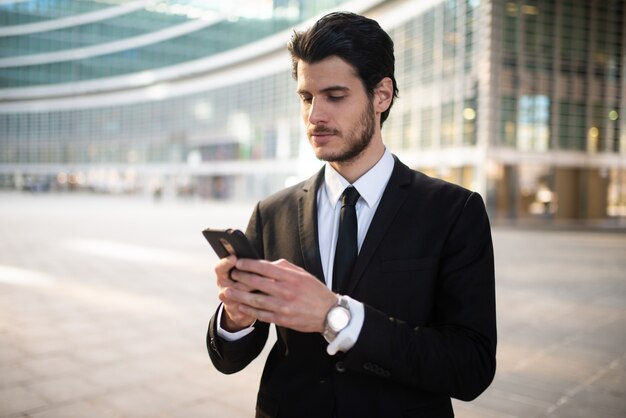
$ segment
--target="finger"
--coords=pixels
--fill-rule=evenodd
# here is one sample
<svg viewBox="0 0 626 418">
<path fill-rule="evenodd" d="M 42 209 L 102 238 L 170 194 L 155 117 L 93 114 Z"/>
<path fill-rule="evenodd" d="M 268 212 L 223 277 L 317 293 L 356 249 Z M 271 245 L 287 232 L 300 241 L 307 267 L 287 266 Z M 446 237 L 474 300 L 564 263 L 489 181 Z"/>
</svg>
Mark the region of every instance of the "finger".
<svg viewBox="0 0 626 418">
<path fill-rule="evenodd" d="M 295 265 L 284 259 L 280 259 L 272 263 L 283 268 L 296 272 L 307 272 L 302 267 Z"/>
<path fill-rule="evenodd" d="M 244 291 L 253 291 L 250 287 L 244 284 L 238 283 L 236 279 L 233 278 L 233 272 L 236 270 L 235 267 L 237 260 L 236 256 L 229 256 L 216 264 L 217 280 L 218 287 L 222 288 L 229 287 L 236 287 Z"/>
<path fill-rule="evenodd" d="M 280 260 L 277 262 L 270 262 L 265 260 L 241 259 L 237 261 L 236 266 L 237 270 L 245 271 L 277 280 L 288 280 L 294 271 L 293 267 L 286 267 L 288 266 L 294 266 L 285 260 Z"/>
<path fill-rule="evenodd" d="M 270 323 L 277 323 L 278 317 L 274 312 L 264 310 L 251 307 L 251 306 L 240 304 L 237 309 L 246 317 L 252 317 L 263 322 Z"/>
<path fill-rule="evenodd" d="M 235 286 L 238 283 L 230 277 L 230 273 L 226 275 L 218 275 L 217 278 L 217 282 L 218 288 L 223 288 Z"/>
<path fill-rule="evenodd" d="M 224 296 L 229 300 L 238 304 L 245 305 L 255 309 L 267 311 L 275 311 L 278 303 L 276 298 L 270 295 L 264 293 L 243 291 L 231 287 L 224 290 Z"/>
<path fill-rule="evenodd" d="M 219 286 L 218 297 L 222 302 L 227 303 L 241 303 L 238 299 L 233 300 L 231 296 L 232 296 L 232 292 L 227 292 L 227 289 L 235 289 L 240 292 L 247 293 L 251 293 L 256 290 L 251 288 L 245 284 L 240 282 L 229 280 L 229 283 L 225 284 L 226 285 Z M 224 284 L 224 282 L 221 283 Z"/>
<path fill-rule="evenodd" d="M 234 273 L 234 279 L 242 283 L 246 284 L 249 288 L 256 289 L 262 292 L 273 296 L 284 301 L 288 301 L 293 299 L 302 291 L 302 287 L 310 285 L 320 286 L 326 289 L 326 286 L 319 280 L 304 270 L 292 264 L 285 260 L 281 260 L 272 263 L 266 262 L 259 266 L 252 265 L 252 269 L 259 271 L 263 271 L 265 275 L 237 269 Z M 250 264 L 244 262 L 244 267 L 250 267 Z"/>
<path fill-rule="evenodd" d="M 250 291 L 259 291 L 266 294 L 273 295 L 282 295 L 280 284 L 272 278 L 261 276 L 257 274 L 239 270 L 238 269 L 233 271 L 233 279 L 239 283 L 246 286 L 246 289 Z"/>
<path fill-rule="evenodd" d="M 244 282 L 238 280 L 234 277 L 232 276 L 236 274 L 237 270 L 232 270 L 231 277 L 231 282 L 232 284 L 228 287 L 232 287 L 245 292 L 253 292 L 257 290 L 259 290 L 253 287 L 252 287 Z"/>
<path fill-rule="evenodd" d="M 224 258 L 220 259 L 215 265 L 215 270 L 216 274 L 221 275 L 226 275 L 235 265 L 237 261 L 237 259 L 235 256 L 231 255 L 231 256 Z"/>
<path fill-rule="evenodd" d="M 229 322 L 237 327 L 244 327 L 248 326 L 253 323 L 256 318 L 241 312 L 239 308 L 241 306 L 238 304 L 224 304 L 224 311 L 226 318 L 223 317 L 223 322 L 225 319 L 227 323 Z"/>
</svg>

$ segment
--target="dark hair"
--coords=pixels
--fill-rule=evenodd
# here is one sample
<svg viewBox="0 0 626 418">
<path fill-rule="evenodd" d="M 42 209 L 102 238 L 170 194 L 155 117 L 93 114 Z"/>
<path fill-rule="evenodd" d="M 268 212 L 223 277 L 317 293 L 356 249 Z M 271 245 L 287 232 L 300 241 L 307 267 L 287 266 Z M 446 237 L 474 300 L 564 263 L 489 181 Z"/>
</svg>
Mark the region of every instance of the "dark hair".
<svg viewBox="0 0 626 418">
<path fill-rule="evenodd" d="M 392 40 L 376 21 L 353 13 L 345 12 L 333 12 L 322 17 L 310 28 L 303 32 L 295 32 L 288 46 L 292 61 L 292 76 L 297 80 L 297 67 L 299 59 L 308 63 L 315 63 L 331 56 L 338 56 L 354 67 L 363 83 L 369 98 L 373 97 L 374 89 L 383 78 L 388 77 L 393 81 L 393 94 L 391 103 L 388 109 L 381 114 L 381 125 L 387 118 L 393 102 L 393 98 L 398 96 L 398 89 L 394 74 L 394 46 Z"/>
</svg>

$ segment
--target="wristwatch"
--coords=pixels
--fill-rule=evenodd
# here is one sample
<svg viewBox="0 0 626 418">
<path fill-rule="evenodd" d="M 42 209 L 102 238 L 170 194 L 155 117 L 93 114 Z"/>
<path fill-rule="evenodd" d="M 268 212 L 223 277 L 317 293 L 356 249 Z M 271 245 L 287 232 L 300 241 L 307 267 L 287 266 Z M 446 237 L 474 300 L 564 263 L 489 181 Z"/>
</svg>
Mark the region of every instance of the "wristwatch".
<svg viewBox="0 0 626 418">
<path fill-rule="evenodd" d="M 348 300 L 344 297 L 340 295 L 337 295 L 337 304 L 332 307 L 328 312 L 325 319 L 323 336 L 329 344 L 336 339 L 338 333 L 344 329 L 349 325 L 351 318 L 351 313 L 349 307 Z"/>
</svg>

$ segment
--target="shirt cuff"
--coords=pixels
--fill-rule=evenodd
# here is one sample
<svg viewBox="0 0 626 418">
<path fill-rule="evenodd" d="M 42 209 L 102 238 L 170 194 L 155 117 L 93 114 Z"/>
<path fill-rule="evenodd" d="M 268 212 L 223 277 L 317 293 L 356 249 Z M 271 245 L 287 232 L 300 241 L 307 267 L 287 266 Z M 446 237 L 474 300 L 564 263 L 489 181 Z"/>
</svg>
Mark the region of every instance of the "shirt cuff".
<svg viewBox="0 0 626 418">
<path fill-rule="evenodd" d="M 351 320 L 347 327 L 338 333 L 336 337 L 327 347 L 327 353 L 330 355 L 334 355 L 339 351 L 346 352 L 354 346 L 360 334 L 364 321 L 364 308 L 363 304 L 347 296 L 343 296 L 347 299 L 351 316 Z"/>
<path fill-rule="evenodd" d="M 251 333 L 254 329 L 254 323 L 248 327 L 236 332 L 231 332 L 224 330 L 221 326 L 221 319 L 223 310 L 224 308 L 222 303 L 218 309 L 217 318 L 217 335 L 221 338 L 229 342 L 236 341 L 242 338 Z"/>
</svg>

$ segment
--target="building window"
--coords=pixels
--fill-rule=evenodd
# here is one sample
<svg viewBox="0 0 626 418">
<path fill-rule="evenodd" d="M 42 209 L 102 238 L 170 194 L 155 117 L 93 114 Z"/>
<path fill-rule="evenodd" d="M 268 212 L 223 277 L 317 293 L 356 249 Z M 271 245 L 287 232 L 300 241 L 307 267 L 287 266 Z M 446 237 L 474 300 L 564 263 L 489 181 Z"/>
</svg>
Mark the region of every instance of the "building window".
<svg viewBox="0 0 626 418">
<path fill-rule="evenodd" d="M 549 145 L 550 100 L 548 96 L 544 95 L 522 95 L 519 99 L 518 104 L 519 108 L 517 126 L 517 148 L 521 150 L 544 151 L 548 149 Z"/>
</svg>

